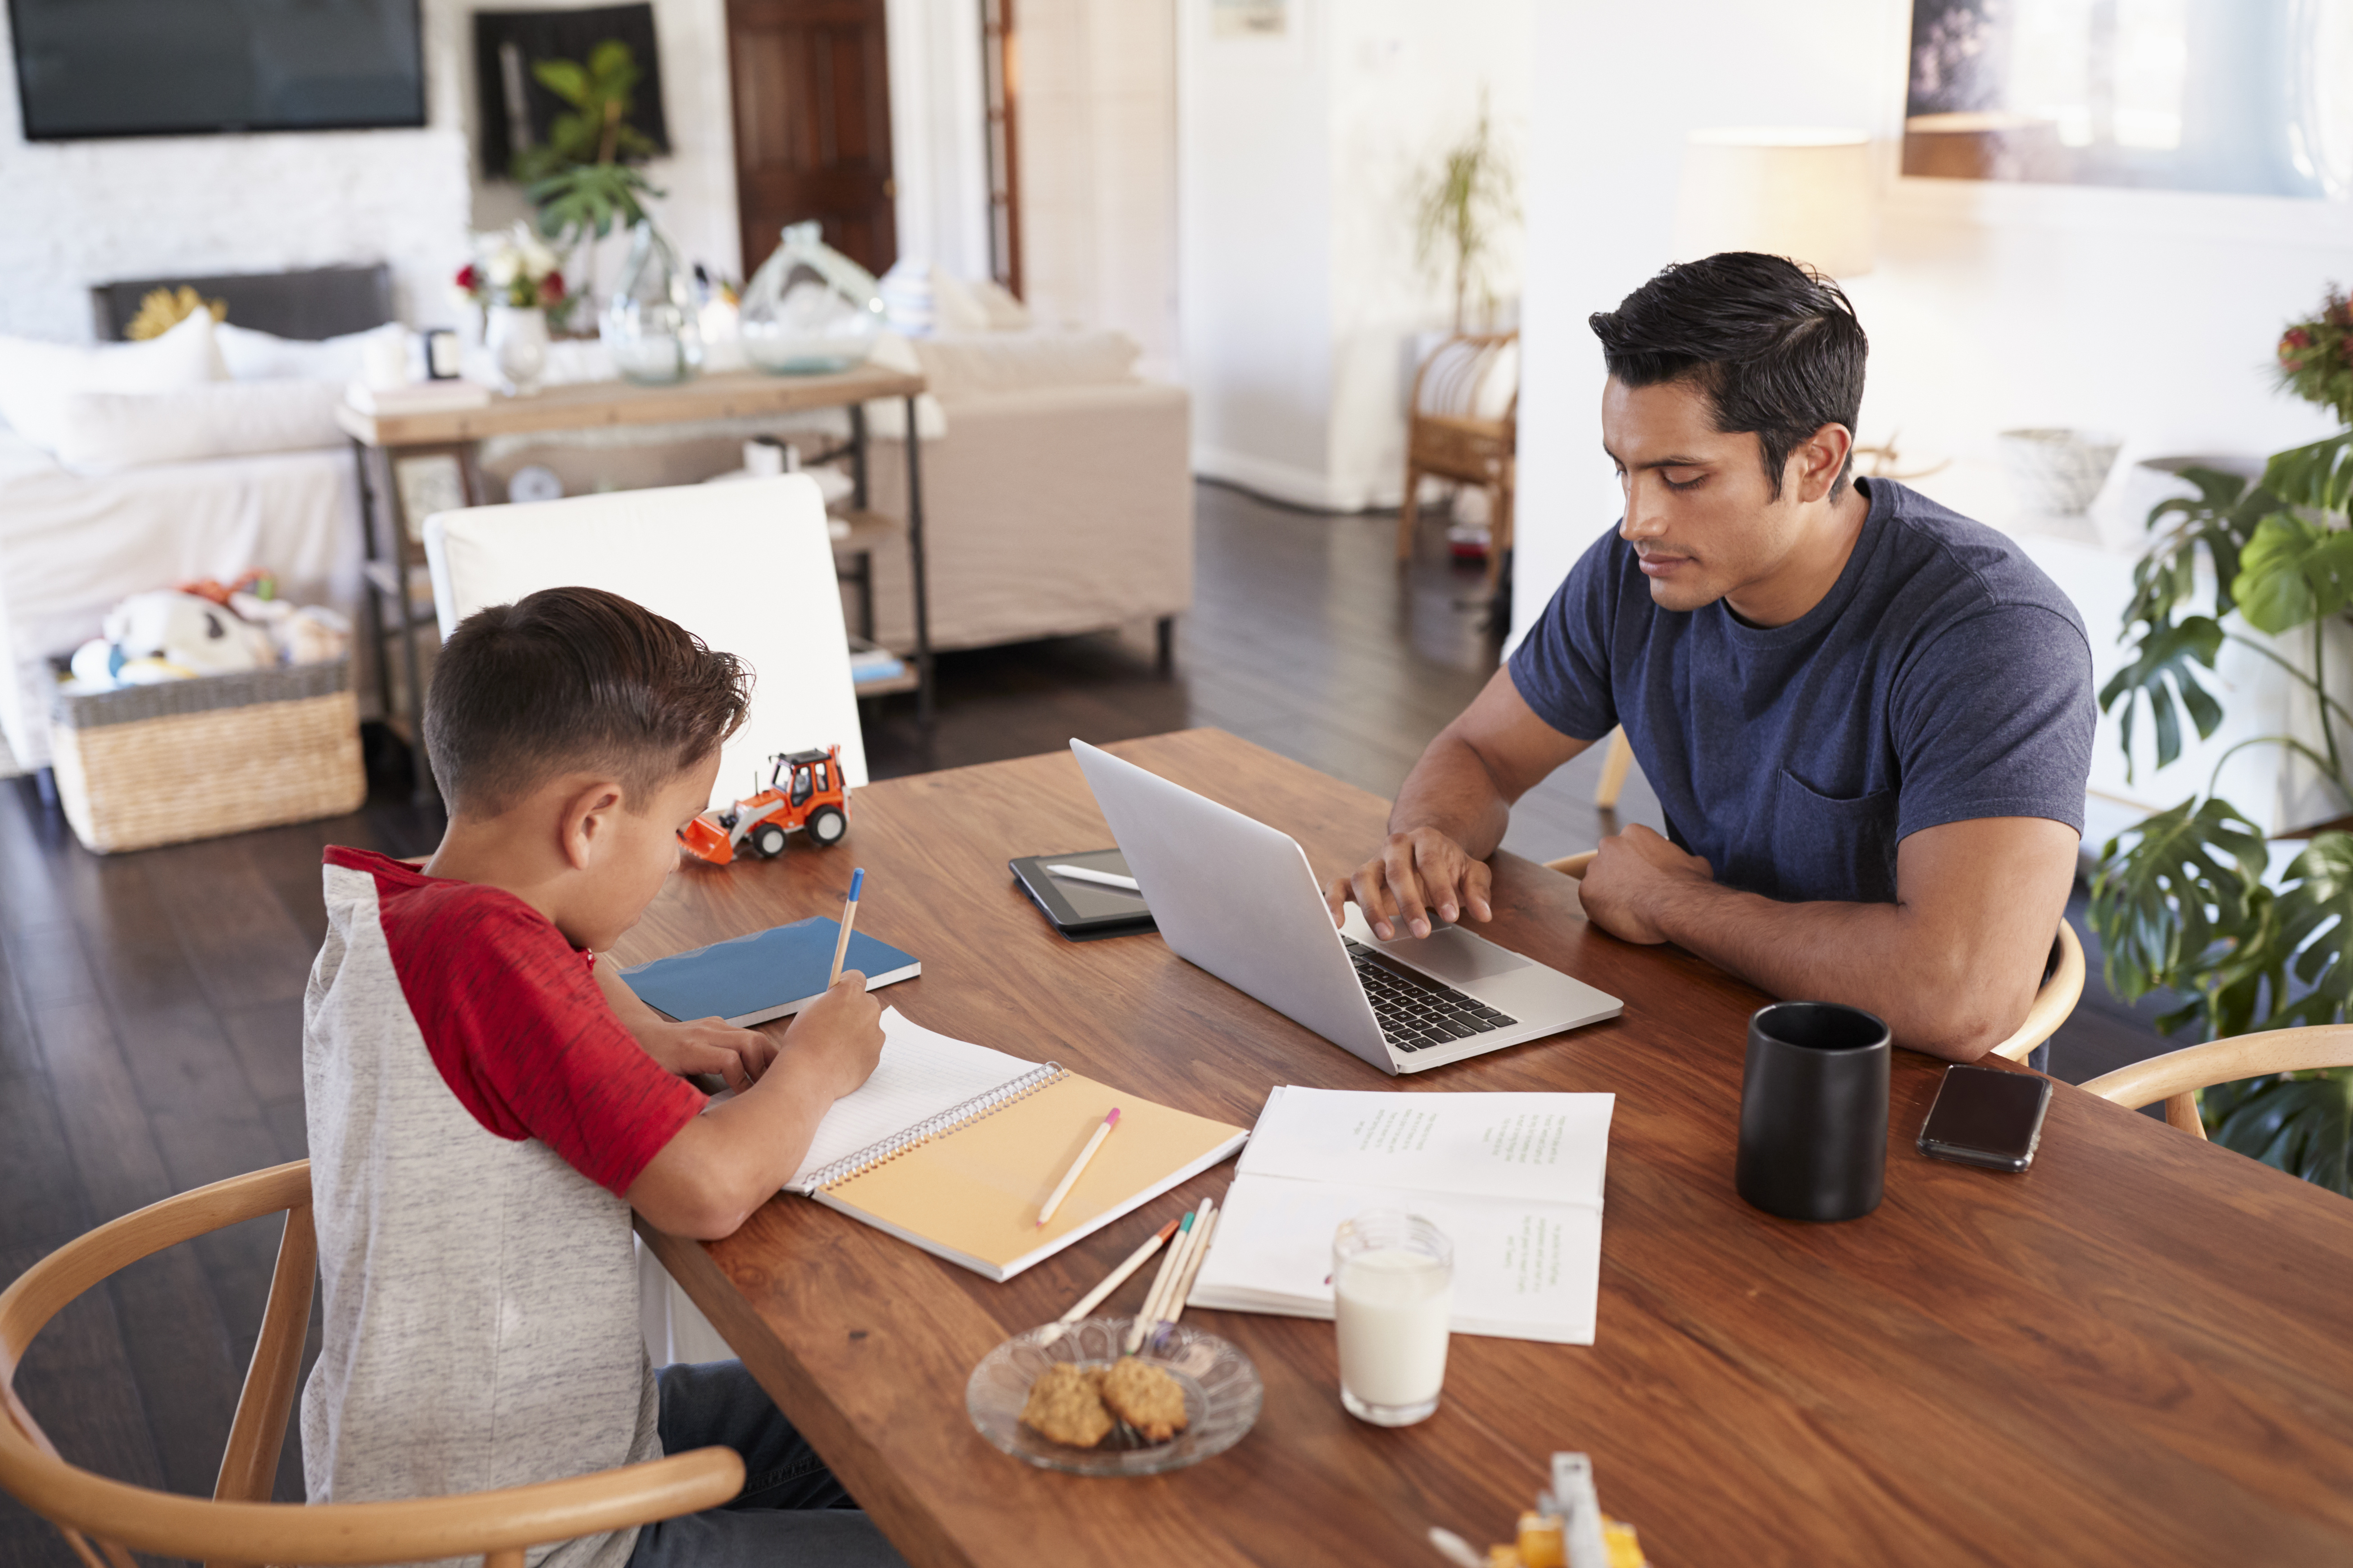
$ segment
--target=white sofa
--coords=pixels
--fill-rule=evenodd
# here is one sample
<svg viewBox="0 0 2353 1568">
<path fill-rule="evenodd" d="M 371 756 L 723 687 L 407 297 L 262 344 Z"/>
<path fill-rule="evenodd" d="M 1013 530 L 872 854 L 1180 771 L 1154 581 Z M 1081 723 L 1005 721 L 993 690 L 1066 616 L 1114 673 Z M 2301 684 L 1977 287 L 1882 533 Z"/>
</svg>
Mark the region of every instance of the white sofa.
<svg viewBox="0 0 2353 1568">
<path fill-rule="evenodd" d="M 1189 607 L 1194 583 L 1188 394 L 1134 375 L 1135 344 L 1109 331 L 992 331 L 916 339 L 881 352 L 912 354 L 930 384 L 938 412 L 923 418 L 922 468 L 933 647 L 950 650 L 1103 630 L 1178 616 Z M 738 466 L 745 436 L 777 430 L 775 421 L 556 434 L 487 443 L 481 463 L 495 493 L 525 464 L 549 467 L 570 493 L 691 484 Z M 873 510 L 905 516 L 903 405 L 884 404 L 871 413 L 870 471 Z M 905 653 L 914 642 L 909 571 L 904 547 L 892 542 L 876 552 L 873 595 L 878 641 Z M 803 446 L 821 448 L 846 432 L 846 420 L 832 413 L 801 418 Z"/>
<path fill-rule="evenodd" d="M 331 421 L 339 382 L 230 381 L 212 344 L 168 375 L 125 379 L 120 367 L 149 354 L 155 342 L 91 350 L 13 341 L 0 344 L 0 409 L 13 409 L 20 428 L 0 423 L 0 735 L 22 768 L 49 764 L 48 716 L 58 659 L 99 633 L 104 613 L 125 595 L 202 578 L 227 580 L 252 567 L 269 571 L 294 602 L 327 604 L 358 616 L 361 550 L 355 465 Z M 190 321 L 188 338 L 207 338 L 210 322 Z M 368 649 L 357 647 L 364 702 Z M 74 376 L 96 363 L 78 391 Z"/>
</svg>

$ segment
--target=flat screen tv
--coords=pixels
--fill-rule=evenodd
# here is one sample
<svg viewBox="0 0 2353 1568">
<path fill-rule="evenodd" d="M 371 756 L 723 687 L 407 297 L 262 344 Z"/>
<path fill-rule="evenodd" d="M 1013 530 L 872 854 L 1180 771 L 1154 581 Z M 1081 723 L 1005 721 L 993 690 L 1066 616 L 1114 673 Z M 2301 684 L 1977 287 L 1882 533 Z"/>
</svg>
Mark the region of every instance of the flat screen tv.
<svg viewBox="0 0 2353 1568">
<path fill-rule="evenodd" d="M 24 134 L 29 142 L 113 137 L 421 126 L 426 118 L 418 0 L 8 0 Z"/>
</svg>

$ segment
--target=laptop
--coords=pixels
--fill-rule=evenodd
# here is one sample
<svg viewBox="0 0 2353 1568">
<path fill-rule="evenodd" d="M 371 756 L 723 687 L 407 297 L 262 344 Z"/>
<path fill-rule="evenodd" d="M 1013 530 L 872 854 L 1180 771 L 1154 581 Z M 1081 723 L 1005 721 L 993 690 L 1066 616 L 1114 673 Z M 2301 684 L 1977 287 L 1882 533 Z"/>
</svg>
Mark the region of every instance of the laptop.
<svg viewBox="0 0 2353 1568">
<path fill-rule="evenodd" d="M 1422 1071 L 1620 1015 L 1621 1001 L 1456 926 L 1436 928 L 1429 938 L 1379 942 L 1355 904 L 1347 905 L 1346 926 L 1336 930 L 1304 852 L 1289 836 L 1075 738 L 1070 744 L 1170 950 L 1390 1075 Z"/>
</svg>

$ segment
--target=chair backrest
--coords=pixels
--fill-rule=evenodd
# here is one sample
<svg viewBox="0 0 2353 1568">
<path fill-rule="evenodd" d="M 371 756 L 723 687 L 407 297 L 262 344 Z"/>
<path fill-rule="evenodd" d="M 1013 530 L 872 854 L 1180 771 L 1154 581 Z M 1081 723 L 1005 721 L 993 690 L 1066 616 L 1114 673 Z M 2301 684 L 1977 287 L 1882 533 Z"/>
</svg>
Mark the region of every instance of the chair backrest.
<svg viewBox="0 0 2353 1568">
<path fill-rule="evenodd" d="M 584 585 L 619 594 L 680 624 L 712 647 L 737 655 L 755 676 L 749 717 L 723 749 L 713 804 L 731 802 L 765 786 L 765 761 L 773 752 L 841 744 L 844 774 L 852 789 L 866 784 L 868 774 L 822 493 L 807 475 L 587 495 L 545 502 L 482 507 L 437 513 L 426 521 L 425 541 L 441 630 L 446 637 L 467 615 L 554 586 Z"/>
<path fill-rule="evenodd" d="M 2200 1089 L 2248 1078 L 2314 1068 L 2353 1066 L 2353 1025 L 2333 1025 L 2262 1031 L 2190 1047 L 2146 1059 L 2084 1083 L 2081 1088 L 2134 1110 L 2163 1099 L 2168 1123 L 2202 1139 L 2206 1136 L 2193 1095 Z"/>
<path fill-rule="evenodd" d="M 394 320 L 389 267 L 379 264 L 367 267 L 335 268 L 281 273 L 197 278 L 180 277 L 129 280 L 96 285 L 91 290 L 95 323 L 101 341 L 120 341 L 151 291 L 191 287 L 203 298 L 225 302 L 229 323 L 281 337 L 314 341 L 368 330 Z"/>
<path fill-rule="evenodd" d="M 1409 406 L 1413 414 L 1504 421 L 1515 417 L 1519 367 L 1517 332 L 1488 334 L 1459 334 L 1448 339 L 1430 353 L 1417 372 Z"/>
<path fill-rule="evenodd" d="M 0 1487 L 56 1525 L 88 1568 L 134 1568 L 126 1548 L 211 1563 L 371 1564 L 483 1553 L 490 1568 L 522 1568 L 526 1549 L 717 1507 L 740 1492 L 744 1472 L 739 1455 L 713 1447 L 626 1468 L 501 1490 L 413 1500 L 311 1506 L 268 1501 L 297 1381 L 317 1265 L 308 1162 L 297 1162 L 183 1193 L 100 1226 L 49 1254 L 0 1292 Z M 14 1378 L 28 1344 L 60 1310 L 114 1273 L 168 1247 L 278 1211 L 287 1216 L 270 1294 L 212 1500 L 152 1490 L 85 1471 L 62 1459 L 15 1392 Z"/>
</svg>

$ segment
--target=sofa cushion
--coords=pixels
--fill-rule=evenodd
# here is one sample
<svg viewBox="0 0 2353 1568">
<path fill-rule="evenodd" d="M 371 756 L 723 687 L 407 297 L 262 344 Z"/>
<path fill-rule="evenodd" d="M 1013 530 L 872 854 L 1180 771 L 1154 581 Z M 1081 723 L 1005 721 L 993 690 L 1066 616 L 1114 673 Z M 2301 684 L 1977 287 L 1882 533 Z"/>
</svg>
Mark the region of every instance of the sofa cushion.
<svg viewBox="0 0 2353 1568">
<path fill-rule="evenodd" d="M 55 452 L 65 431 L 67 402 L 73 395 L 86 393 L 158 394 L 217 382 L 224 374 L 214 335 L 215 324 L 209 313 L 199 310 L 160 336 L 142 342 L 91 345 L 0 337 L 0 419 L 43 447 Z"/>
<path fill-rule="evenodd" d="M 946 404 L 966 398 L 1059 387 L 1133 381 L 1133 367 L 1142 349 L 1124 334 L 1112 331 L 1078 331 L 983 332 L 938 336 L 913 341 L 914 351 L 932 391 Z"/>
<path fill-rule="evenodd" d="M 56 455 L 63 467 L 84 475 L 107 474 L 150 465 L 332 447 L 344 439 L 333 417 L 343 392 L 339 383 L 295 379 L 221 383 L 158 393 L 81 392 L 61 399 Z"/>
<path fill-rule="evenodd" d="M 224 322 L 216 328 L 216 337 L 228 377 L 238 381 L 290 378 L 345 383 L 364 378 L 368 346 L 378 340 L 406 347 L 407 330 L 396 321 L 361 331 L 317 341 L 284 338 Z"/>
</svg>

